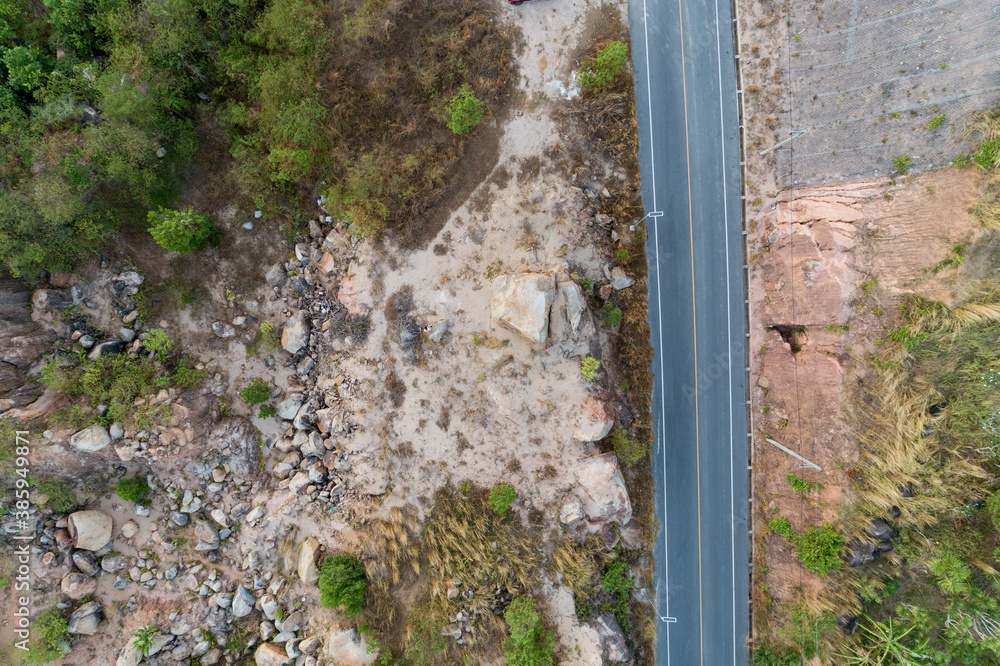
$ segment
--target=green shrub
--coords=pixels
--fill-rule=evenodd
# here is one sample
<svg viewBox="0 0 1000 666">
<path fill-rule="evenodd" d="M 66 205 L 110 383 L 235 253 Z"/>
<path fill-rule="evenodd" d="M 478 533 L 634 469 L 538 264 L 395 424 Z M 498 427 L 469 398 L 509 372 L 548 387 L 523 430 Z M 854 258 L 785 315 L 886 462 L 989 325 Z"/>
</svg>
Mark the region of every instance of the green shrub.
<svg viewBox="0 0 1000 666">
<path fill-rule="evenodd" d="M 165 357 L 171 350 L 173 346 L 173 342 L 162 329 L 151 329 L 143 340 L 143 345 L 149 352 L 155 356 Z"/>
<path fill-rule="evenodd" d="M 154 645 L 154 640 L 156 636 L 157 628 L 155 624 L 150 625 L 145 625 L 141 626 L 134 631 L 131 636 L 132 638 L 131 645 L 140 655 L 144 657 L 149 655 Z"/>
<path fill-rule="evenodd" d="M 63 479 L 43 478 L 38 481 L 37 491 L 48 498 L 46 504 L 47 508 L 59 513 L 67 513 L 76 508 L 79 504 L 73 484 Z"/>
<path fill-rule="evenodd" d="M 449 639 L 440 633 L 447 622 L 447 615 L 430 604 L 419 604 L 410 611 L 407 621 L 410 636 L 409 645 L 405 654 L 408 663 L 416 664 L 421 666 L 435 663 L 437 657 L 448 648 Z"/>
<path fill-rule="evenodd" d="M 828 523 L 822 526 L 812 526 L 795 540 L 799 560 L 805 568 L 819 575 L 826 575 L 833 571 L 841 568 L 842 562 L 840 555 L 846 539 Z"/>
<path fill-rule="evenodd" d="M 206 370 L 202 369 L 200 370 L 190 367 L 191 359 L 184 357 L 180 362 L 175 369 L 172 377 L 172 381 L 179 386 L 188 389 L 198 386 L 208 374 Z"/>
<path fill-rule="evenodd" d="M 752 651 L 748 666 L 800 666 L 802 662 L 798 652 L 782 646 L 765 646 Z"/>
<path fill-rule="evenodd" d="M 146 217 L 150 225 L 149 232 L 160 246 L 169 251 L 175 251 L 186 255 L 204 248 L 215 233 L 214 225 L 207 215 L 196 211 L 191 207 L 185 210 L 174 210 L 161 207 L 156 211 L 150 211 Z"/>
<path fill-rule="evenodd" d="M 787 519 L 783 517 L 777 518 L 769 521 L 768 525 L 771 531 L 787 539 L 791 540 L 795 535 Z"/>
<path fill-rule="evenodd" d="M 510 666 L 546 666 L 553 663 L 553 654 L 555 642 L 551 634 L 541 626 L 541 622 L 534 599 L 529 596 L 522 595 L 513 600 L 504 612 L 504 619 L 507 624 L 510 635 L 502 644 L 505 661 Z"/>
<path fill-rule="evenodd" d="M 601 361 L 589 355 L 581 360 L 581 374 L 586 381 L 594 381 L 596 378 L 596 374 L 601 366 Z"/>
<path fill-rule="evenodd" d="M 910 156 L 904 155 L 894 157 L 893 164 L 894 169 L 892 173 L 900 175 L 906 175 L 910 170 L 912 161 Z"/>
<path fill-rule="evenodd" d="M 116 494 L 124 501 L 145 506 L 149 506 L 150 500 L 146 499 L 146 495 L 152 491 L 145 478 L 141 476 L 125 478 L 118 481 L 115 487 Z"/>
<path fill-rule="evenodd" d="M 481 102 L 476 98 L 470 85 L 465 82 L 452 98 L 447 107 L 448 118 L 446 125 L 456 134 L 462 134 L 469 131 L 480 123 L 483 115 Z"/>
<path fill-rule="evenodd" d="M 627 61 L 628 49 L 627 45 L 617 40 L 611 40 L 606 47 L 600 50 L 596 56 L 581 63 L 581 70 L 579 76 L 580 87 L 587 92 L 595 92 L 602 88 L 612 81 L 617 74 L 623 69 Z"/>
<path fill-rule="evenodd" d="M 44 664 L 62 657 L 64 653 L 63 646 L 68 647 L 73 637 L 68 633 L 68 623 L 61 613 L 57 608 L 52 607 L 39 612 L 32 622 L 32 626 L 30 650 L 25 656 L 25 661 L 30 664 Z"/>
<path fill-rule="evenodd" d="M 270 404 L 266 404 L 260 406 L 258 413 L 258 418 L 262 419 L 267 418 L 274 417 L 277 413 L 276 406 Z"/>
<path fill-rule="evenodd" d="M 516 498 L 516 492 L 512 485 L 505 483 L 496 485 L 492 488 L 489 494 L 487 503 L 490 509 L 500 515 L 504 515 L 509 511 L 512 504 Z"/>
<path fill-rule="evenodd" d="M 321 594 L 321 603 L 324 607 L 333 608 L 344 606 L 346 616 L 355 616 L 360 614 L 365 603 L 366 582 L 365 569 L 361 562 L 349 555 L 336 555 L 325 558 L 322 563 L 318 583 Z"/>
<path fill-rule="evenodd" d="M 973 156 L 973 161 L 979 166 L 985 169 L 989 169 L 1000 168 L 1000 135 L 983 142 Z"/>
<path fill-rule="evenodd" d="M 928 122 L 927 127 L 930 129 L 936 130 L 942 126 L 946 119 L 946 114 L 941 114 L 934 117 Z"/>
<path fill-rule="evenodd" d="M 241 390 L 240 395 L 246 405 L 253 406 L 265 403 L 270 397 L 271 390 L 269 385 L 265 382 L 256 378 L 248 386 Z"/>
<path fill-rule="evenodd" d="M 601 585 L 608 592 L 617 596 L 630 594 L 635 585 L 634 577 L 628 574 L 628 563 L 622 560 L 614 560 L 607 565 L 602 574 Z"/>
<path fill-rule="evenodd" d="M 610 301 L 606 301 L 603 307 L 601 315 L 604 322 L 608 327 L 613 329 L 617 327 L 621 324 L 623 318 L 623 314 L 620 308 Z"/>
<path fill-rule="evenodd" d="M 809 482 L 793 473 L 786 474 L 786 481 L 792 488 L 795 492 L 802 492 L 810 490 L 814 488 L 821 488 L 822 486 L 817 482 Z"/>
<path fill-rule="evenodd" d="M 647 453 L 647 448 L 645 444 L 637 439 L 630 437 L 625 429 L 621 426 L 617 426 L 610 432 L 610 442 L 619 462 L 629 467 L 637 464 L 645 458 Z"/>
</svg>

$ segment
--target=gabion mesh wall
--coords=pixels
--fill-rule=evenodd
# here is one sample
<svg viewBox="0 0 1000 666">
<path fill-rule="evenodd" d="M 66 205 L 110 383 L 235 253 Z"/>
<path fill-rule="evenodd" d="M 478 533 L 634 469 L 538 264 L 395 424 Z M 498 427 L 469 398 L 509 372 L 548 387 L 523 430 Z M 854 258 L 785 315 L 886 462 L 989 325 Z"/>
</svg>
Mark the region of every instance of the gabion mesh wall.
<svg viewBox="0 0 1000 666">
<path fill-rule="evenodd" d="M 967 148 L 960 139 L 961 123 L 971 112 L 987 109 L 1000 101 L 1000 2 L 993 0 L 842 1 L 792 6 L 789 43 L 782 45 L 781 62 L 788 73 L 789 87 L 777 135 L 781 141 L 794 132 L 809 130 L 775 151 L 782 186 L 826 182 L 852 177 L 890 174 L 895 156 L 909 156 L 914 170 L 944 165 Z"/>
</svg>

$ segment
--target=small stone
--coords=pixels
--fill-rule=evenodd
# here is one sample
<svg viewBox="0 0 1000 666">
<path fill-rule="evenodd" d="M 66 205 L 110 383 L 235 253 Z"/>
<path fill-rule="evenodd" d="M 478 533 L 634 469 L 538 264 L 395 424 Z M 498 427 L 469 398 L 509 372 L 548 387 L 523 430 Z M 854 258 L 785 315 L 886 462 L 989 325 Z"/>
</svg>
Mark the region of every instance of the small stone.
<svg viewBox="0 0 1000 666">
<path fill-rule="evenodd" d="M 139 529 L 138 524 L 134 520 L 130 520 L 122 525 L 120 535 L 125 539 L 130 539 L 135 536 Z"/>
<path fill-rule="evenodd" d="M 213 333 L 218 337 L 224 339 L 235 337 L 236 331 L 233 326 L 225 322 L 216 321 L 212 325 Z"/>
</svg>

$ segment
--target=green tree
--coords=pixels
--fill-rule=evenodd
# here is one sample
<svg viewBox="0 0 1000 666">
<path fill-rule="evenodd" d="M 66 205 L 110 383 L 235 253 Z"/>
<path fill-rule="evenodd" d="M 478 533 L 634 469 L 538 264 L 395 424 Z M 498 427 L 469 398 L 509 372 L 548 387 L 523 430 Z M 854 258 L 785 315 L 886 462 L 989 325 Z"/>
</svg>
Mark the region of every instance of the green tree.
<svg viewBox="0 0 1000 666">
<path fill-rule="evenodd" d="M 204 248 L 215 233 L 215 228 L 208 216 L 203 213 L 197 212 L 191 207 L 185 210 L 175 210 L 159 207 L 158 211 L 150 211 L 146 217 L 150 224 L 149 231 L 158 244 L 169 251 L 175 251 L 186 255 Z"/>
<path fill-rule="evenodd" d="M 833 570 L 840 569 L 842 565 L 840 554 L 845 541 L 843 535 L 836 531 L 830 523 L 820 526 L 811 527 L 795 539 L 799 560 L 807 569 L 820 575 L 827 575 Z"/>
<path fill-rule="evenodd" d="M 546 666 L 553 663 L 553 654 L 555 642 L 550 632 L 542 628 L 535 600 L 529 596 L 523 595 L 513 600 L 504 612 L 504 619 L 508 626 L 510 636 L 502 644 L 505 661 L 510 666 Z"/>
<path fill-rule="evenodd" d="M 482 104 L 475 96 L 470 85 L 465 82 L 452 98 L 447 107 L 448 118 L 446 124 L 455 134 L 462 134 L 469 131 L 480 123 L 483 115 Z"/>
<path fill-rule="evenodd" d="M 30 93 L 41 87 L 44 82 L 45 69 L 42 56 L 36 49 L 24 46 L 17 46 L 6 51 L 3 55 L 3 63 L 7 69 L 7 81 L 12 88 Z"/>
<path fill-rule="evenodd" d="M 323 560 L 320 571 L 318 583 L 321 593 L 321 603 L 324 607 L 333 608 L 344 606 L 346 616 L 354 616 L 360 614 L 365 603 L 366 581 L 365 569 L 361 562 L 349 555 L 334 555 Z"/>
<path fill-rule="evenodd" d="M 499 515 L 505 515 L 510 509 L 511 505 L 516 498 L 516 492 L 512 485 L 505 483 L 494 486 L 490 491 L 487 502 L 489 508 Z"/>
</svg>

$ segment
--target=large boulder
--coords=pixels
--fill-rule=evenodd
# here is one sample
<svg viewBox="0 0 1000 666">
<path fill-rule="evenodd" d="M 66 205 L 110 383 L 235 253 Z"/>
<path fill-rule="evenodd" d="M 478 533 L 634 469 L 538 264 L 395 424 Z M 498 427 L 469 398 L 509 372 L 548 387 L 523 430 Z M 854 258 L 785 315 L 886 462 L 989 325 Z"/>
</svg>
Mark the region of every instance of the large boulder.
<svg viewBox="0 0 1000 666">
<path fill-rule="evenodd" d="M 551 273 L 527 273 L 519 275 L 503 275 L 493 279 L 493 293 L 491 303 L 491 314 L 494 320 L 516 332 L 531 342 L 543 343 L 548 339 L 549 317 L 550 308 L 555 298 L 555 279 Z"/>
<path fill-rule="evenodd" d="M 633 664 L 633 654 L 629 648 L 624 634 L 613 614 L 609 613 L 603 613 L 592 620 L 588 625 L 596 631 L 604 664 Z"/>
<path fill-rule="evenodd" d="M 99 625 L 103 618 L 103 612 L 100 604 L 95 601 L 89 601 L 78 608 L 71 614 L 68 620 L 68 630 L 70 634 L 81 635 L 94 635 L 97 631 Z"/>
<path fill-rule="evenodd" d="M 105 427 L 99 423 L 95 423 L 72 435 L 70 445 L 73 450 L 84 453 L 89 453 L 98 451 L 105 448 L 111 443 L 112 439 L 109 433 Z"/>
<path fill-rule="evenodd" d="M 314 537 L 310 536 L 301 543 L 299 550 L 297 571 L 300 579 L 308 583 L 317 581 L 319 577 L 319 570 L 317 564 L 320 546 L 319 541 Z"/>
<path fill-rule="evenodd" d="M 111 541 L 113 528 L 113 519 L 108 513 L 98 510 L 84 510 L 75 512 L 68 517 L 68 529 L 74 547 L 85 550 L 98 551 Z"/>
<path fill-rule="evenodd" d="M 579 419 L 578 426 L 574 434 L 574 439 L 583 442 L 591 442 L 598 441 L 606 437 L 614 425 L 615 419 L 613 411 L 605 402 L 591 396 L 579 410 Z"/>
<path fill-rule="evenodd" d="M 363 637 L 353 628 L 334 628 L 328 636 L 324 646 L 324 654 L 329 662 L 341 666 L 368 666 L 374 662 L 377 654 L 369 651 L 367 643 Z"/>
<path fill-rule="evenodd" d="M 291 354 L 297 354 L 303 351 L 307 346 L 309 338 L 310 326 L 304 311 L 299 311 L 287 320 L 282 334 L 281 341 L 282 347 Z"/>
<path fill-rule="evenodd" d="M 596 521 L 612 521 L 623 527 L 631 520 L 632 508 L 615 453 L 607 453 L 582 459 L 573 466 L 573 472 L 580 489 L 584 494 L 584 508 L 589 518 Z"/>
</svg>

